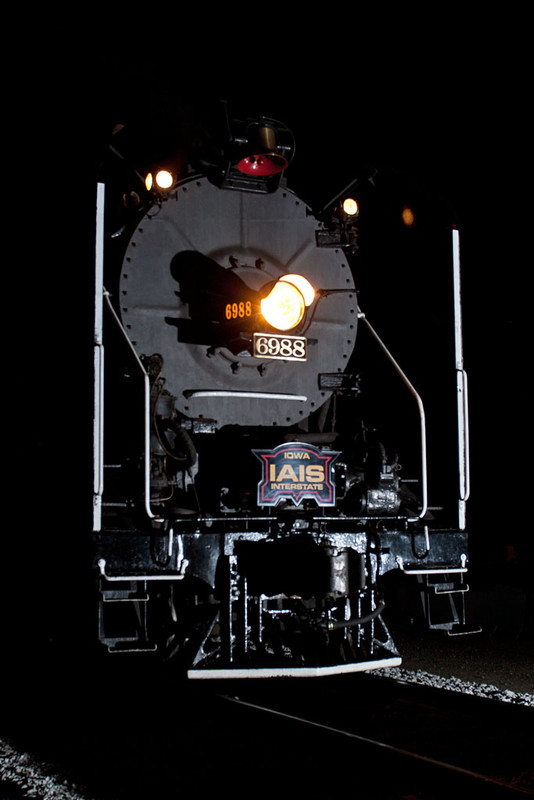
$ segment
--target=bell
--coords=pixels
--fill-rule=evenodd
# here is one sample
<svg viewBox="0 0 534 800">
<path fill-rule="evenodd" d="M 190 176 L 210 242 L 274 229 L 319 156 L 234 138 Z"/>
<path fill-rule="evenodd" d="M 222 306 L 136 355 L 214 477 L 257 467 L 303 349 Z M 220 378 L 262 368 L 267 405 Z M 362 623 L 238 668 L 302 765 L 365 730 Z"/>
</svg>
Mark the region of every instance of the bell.
<svg viewBox="0 0 534 800">
<path fill-rule="evenodd" d="M 277 148 L 276 131 L 270 125 L 256 125 L 249 140 L 249 149 L 252 149 L 252 153 L 239 160 L 236 166 L 241 173 L 248 175 L 266 176 L 278 174 L 284 171 L 288 165 L 288 160 L 277 152 Z"/>
</svg>

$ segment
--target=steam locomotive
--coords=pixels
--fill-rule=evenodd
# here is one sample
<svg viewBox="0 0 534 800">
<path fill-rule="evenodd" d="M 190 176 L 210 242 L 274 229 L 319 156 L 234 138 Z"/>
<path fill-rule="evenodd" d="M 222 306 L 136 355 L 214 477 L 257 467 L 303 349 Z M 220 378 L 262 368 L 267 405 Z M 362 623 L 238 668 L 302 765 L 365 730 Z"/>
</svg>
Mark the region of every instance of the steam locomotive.
<svg viewBox="0 0 534 800">
<path fill-rule="evenodd" d="M 111 176 L 97 184 L 94 353 L 94 447 L 93 542 L 98 601 L 98 638 L 110 652 L 153 652 L 174 661 L 191 679 L 329 675 L 397 665 L 402 661 L 385 619 L 388 575 L 411 582 L 429 626 L 453 632 L 465 627 L 464 593 L 468 559 L 465 507 L 469 492 L 466 381 L 462 355 L 458 231 L 451 230 L 452 383 L 455 441 L 453 524 L 445 523 L 429 504 L 426 409 L 418 389 L 360 305 L 359 268 L 360 205 L 373 177 L 359 178 L 316 212 L 287 185 L 286 172 L 295 152 L 293 134 L 282 122 L 261 117 L 230 120 L 216 147 L 203 149 L 164 190 L 145 178 L 113 145 Z M 405 399 L 389 402 L 390 411 L 409 408 L 399 427 L 408 440 L 408 455 L 389 450 L 374 419 L 365 419 L 366 400 L 384 375 Z M 364 379 L 360 368 L 362 352 L 371 350 Z"/>
</svg>

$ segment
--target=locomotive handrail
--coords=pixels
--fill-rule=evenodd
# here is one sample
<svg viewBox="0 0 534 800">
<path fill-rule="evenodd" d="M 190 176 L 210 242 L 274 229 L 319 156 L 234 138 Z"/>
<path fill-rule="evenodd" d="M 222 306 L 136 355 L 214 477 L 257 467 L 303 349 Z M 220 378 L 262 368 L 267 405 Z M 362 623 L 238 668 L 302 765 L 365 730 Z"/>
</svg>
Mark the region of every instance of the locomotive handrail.
<svg viewBox="0 0 534 800">
<path fill-rule="evenodd" d="M 407 517 L 407 522 L 415 522 L 423 518 L 426 514 L 428 509 L 427 476 L 426 432 L 426 425 L 424 405 L 421 398 L 408 378 L 400 366 L 377 333 L 369 322 L 364 313 L 359 310 L 357 318 L 363 320 L 369 330 L 415 399 L 418 407 L 420 422 L 421 458 L 422 507 L 417 517 Z"/>
<path fill-rule="evenodd" d="M 470 495 L 469 442 L 468 407 L 468 377 L 465 369 L 457 369 L 457 382 L 458 404 L 459 428 L 460 493 L 460 501 L 466 502 Z"/>
<path fill-rule="evenodd" d="M 95 297 L 94 320 L 94 428 L 93 432 L 94 466 L 93 489 L 94 495 L 93 526 L 95 530 L 100 528 L 100 514 L 104 483 L 103 471 L 104 467 L 103 440 L 104 418 L 104 358 L 105 350 L 103 340 L 103 304 L 104 300 L 135 359 L 143 376 L 145 412 L 144 433 L 145 462 L 144 466 L 145 510 L 150 519 L 154 519 L 156 515 L 152 512 L 150 502 L 150 380 L 111 302 L 109 293 L 103 284 L 104 215 L 105 187 L 98 183 L 97 192 L 96 236 L 95 253 Z"/>
<path fill-rule="evenodd" d="M 278 393 L 250 391 L 224 390 L 193 390 L 189 389 L 182 392 L 187 399 L 193 398 L 220 397 L 233 397 L 257 399 L 268 399 L 293 400 L 306 402 L 308 396 L 302 395 L 298 395 L 290 393 Z"/>
<path fill-rule="evenodd" d="M 171 581 L 180 580 L 185 577 L 185 571 L 189 563 L 188 559 L 183 559 L 178 573 L 151 574 L 125 575 L 109 575 L 106 571 L 106 560 L 102 558 L 98 560 L 98 565 L 101 577 L 110 582 L 148 581 Z"/>
<path fill-rule="evenodd" d="M 463 553 L 460 557 L 461 567 L 429 567 L 425 568 L 417 567 L 412 567 L 406 564 L 401 556 L 397 555 L 396 558 L 396 562 L 400 570 L 407 574 L 414 575 L 453 574 L 465 573 L 468 571 L 467 564 L 467 555 Z"/>
<path fill-rule="evenodd" d="M 103 488 L 103 407 L 104 354 L 102 338 L 103 327 L 102 322 L 103 307 L 102 298 L 103 265 L 104 253 L 104 202 L 105 192 L 103 184 L 98 184 L 96 196 L 95 241 L 95 291 L 94 314 L 94 344 L 93 359 L 94 381 L 93 410 L 93 530 L 101 530 L 101 511 Z"/>
<path fill-rule="evenodd" d="M 468 572 L 468 567 L 457 567 L 453 568 L 447 567 L 428 568 L 424 569 L 420 568 L 411 568 L 404 564 L 402 557 L 397 557 L 397 563 L 399 567 L 405 574 L 414 575 L 418 575 L 457 574 L 463 574 Z"/>
<path fill-rule="evenodd" d="M 108 307 L 115 321 L 123 335 L 127 344 L 131 351 L 143 377 L 144 387 L 144 404 L 145 408 L 144 419 L 144 448 L 145 452 L 144 467 L 144 486 L 145 510 L 149 518 L 153 519 L 156 517 L 151 508 L 150 466 L 150 379 L 117 314 L 111 302 L 109 293 L 104 287 L 104 295 Z"/>
<path fill-rule="evenodd" d="M 454 301 L 455 347 L 455 360 L 457 380 L 457 409 L 458 431 L 459 491 L 459 523 L 461 528 L 465 528 L 465 504 L 470 495 L 470 467 L 469 444 L 468 397 L 467 374 L 464 368 L 463 351 L 462 320 L 460 276 L 460 251 L 459 232 L 455 227 L 452 232 Z"/>
</svg>

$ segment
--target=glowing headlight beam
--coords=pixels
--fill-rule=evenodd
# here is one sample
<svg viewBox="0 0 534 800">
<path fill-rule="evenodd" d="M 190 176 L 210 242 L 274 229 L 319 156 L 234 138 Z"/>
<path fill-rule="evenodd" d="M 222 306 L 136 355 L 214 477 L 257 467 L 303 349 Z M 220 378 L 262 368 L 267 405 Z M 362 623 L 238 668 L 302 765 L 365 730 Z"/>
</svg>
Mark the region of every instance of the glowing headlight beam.
<svg viewBox="0 0 534 800">
<path fill-rule="evenodd" d="M 302 320 L 306 309 L 313 301 L 315 293 L 313 288 L 307 279 L 299 275 L 289 274 L 281 277 L 273 287 L 268 295 L 260 301 L 261 312 L 268 324 L 279 330 L 287 331 L 297 327 Z"/>
<path fill-rule="evenodd" d="M 306 307 L 310 306 L 314 299 L 315 295 L 315 290 L 308 280 L 303 276 L 296 274 L 288 274 L 281 277 L 280 281 L 286 282 L 291 284 L 298 288 L 302 295 L 303 295 Z"/>
</svg>

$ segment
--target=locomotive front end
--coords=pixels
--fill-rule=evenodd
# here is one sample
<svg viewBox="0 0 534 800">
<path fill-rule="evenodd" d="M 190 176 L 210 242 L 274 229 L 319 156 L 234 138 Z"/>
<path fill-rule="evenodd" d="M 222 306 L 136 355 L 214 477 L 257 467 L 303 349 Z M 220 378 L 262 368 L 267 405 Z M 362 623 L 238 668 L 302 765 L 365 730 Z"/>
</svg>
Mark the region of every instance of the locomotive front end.
<svg viewBox="0 0 534 800">
<path fill-rule="evenodd" d="M 429 519 L 426 498 L 425 416 L 419 395 L 360 310 L 353 257 L 357 249 L 357 203 L 343 209 L 341 196 L 319 215 L 286 186 L 283 174 L 290 158 L 286 129 L 264 121 L 240 126 L 222 168 L 207 164 L 172 184 L 168 198 L 152 191 L 128 228 L 114 228 L 105 184 L 99 185 L 95 320 L 95 449 L 94 540 L 99 602 L 99 639 L 111 652 L 154 651 L 174 660 L 191 678 L 323 675 L 400 664 L 400 657 L 384 620 L 383 579 L 391 571 L 411 572 L 435 583 L 452 583 L 460 598 L 467 563 L 465 530 L 443 530 Z M 362 415 L 358 352 L 361 325 L 378 341 L 383 362 L 394 371 L 418 409 L 413 443 L 420 469 L 414 483 L 402 481 L 397 453 L 390 454 Z M 462 611 L 454 610 L 442 626 L 450 629 L 463 623 Z"/>
</svg>

